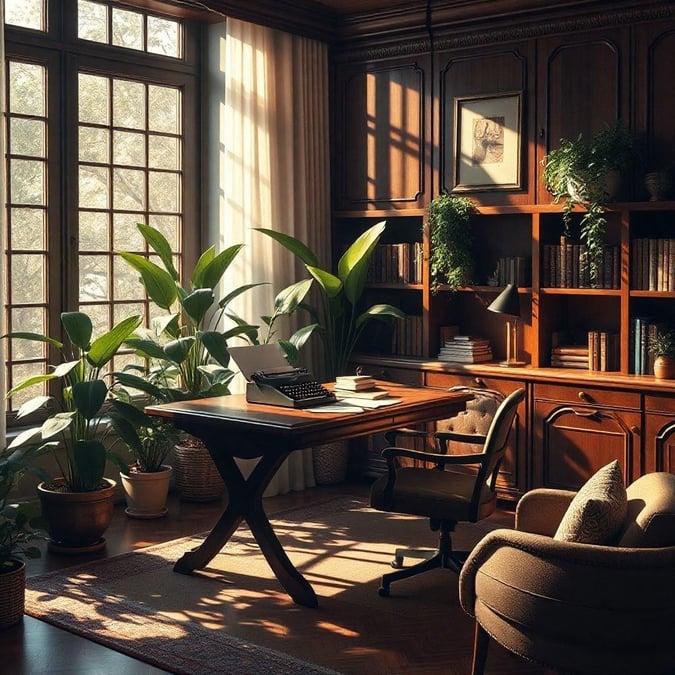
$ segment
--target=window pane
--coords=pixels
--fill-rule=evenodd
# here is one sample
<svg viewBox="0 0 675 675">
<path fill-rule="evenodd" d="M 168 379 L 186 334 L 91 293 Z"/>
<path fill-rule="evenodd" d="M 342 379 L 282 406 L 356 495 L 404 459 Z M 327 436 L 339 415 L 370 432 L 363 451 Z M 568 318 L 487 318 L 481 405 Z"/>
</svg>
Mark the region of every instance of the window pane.
<svg viewBox="0 0 675 675">
<path fill-rule="evenodd" d="M 153 131 L 178 135 L 182 132 L 181 115 L 181 91 L 177 88 L 162 87 L 150 85 L 148 89 L 149 111 L 149 129 Z"/>
<path fill-rule="evenodd" d="M 145 174 L 143 171 L 127 169 L 119 169 L 115 168 L 113 171 L 113 209 L 129 210 L 145 209 Z"/>
<path fill-rule="evenodd" d="M 113 162 L 116 164 L 122 164 L 134 166 L 146 166 L 145 151 L 145 144 L 146 136 L 142 133 L 115 131 L 113 134 Z"/>
<path fill-rule="evenodd" d="M 147 41 L 147 48 L 148 52 L 178 58 L 181 56 L 179 29 L 179 24 L 175 21 L 165 19 L 157 17 L 148 16 L 147 25 L 148 36 Z"/>
<path fill-rule="evenodd" d="M 105 125 L 109 124 L 109 78 L 80 73 L 78 78 L 79 82 L 79 95 L 78 110 L 79 114 L 78 118 L 80 122 Z"/>
<path fill-rule="evenodd" d="M 44 334 L 45 330 L 45 309 L 42 307 L 20 307 L 12 310 L 10 314 L 11 325 L 8 329 L 12 332 L 28 332 Z M 42 358 L 45 354 L 45 347 L 44 343 L 27 340 L 12 340 L 12 355 L 15 360 L 34 359 Z"/>
<path fill-rule="evenodd" d="M 79 259 L 80 271 L 80 302 L 109 300 L 109 279 L 108 256 L 80 255 Z"/>
<path fill-rule="evenodd" d="M 10 304 L 23 304 L 34 303 L 45 297 L 45 256 L 34 254 L 12 254 L 10 261 L 10 273 L 12 278 L 22 282 L 10 284 Z"/>
<path fill-rule="evenodd" d="M 10 371 L 10 387 L 20 383 L 29 377 L 41 375 L 45 373 L 45 364 L 40 362 L 38 363 L 15 364 Z M 25 388 L 13 396 L 10 400 L 10 406 L 12 410 L 16 410 L 24 403 L 36 396 L 46 394 L 46 385 L 44 383 Z"/>
<path fill-rule="evenodd" d="M 10 123 L 10 153 L 38 157 L 46 157 L 46 152 L 45 138 L 46 128 L 45 122 L 40 120 L 17 118 L 11 118 Z"/>
<path fill-rule="evenodd" d="M 145 247 L 144 240 L 138 229 L 137 224 L 143 222 L 145 218 L 143 213 L 116 213 L 113 217 L 113 251 L 128 251 L 140 253 L 145 252 Z"/>
<path fill-rule="evenodd" d="M 149 186 L 149 207 L 151 211 L 168 212 L 177 212 L 180 208 L 180 197 L 179 193 L 180 185 L 178 175 L 173 173 L 162 173 L 151 171 L 148 176 Z"/>
<path fill-rule="evenodd" d="M 143 15 L 137 12 L 119 9 L 113 7 L 112 12 L 112 45 L 139 50 L 143 50 Z"/>
<path fill-rule="evenodd" d="M 30 29 L 45 31 L 46 27 L 45 16 L 45 0 L 5 0 L 4 4 L 5 8 L 5 20 L 6 24 L 17 26 Z"/>
<path fill-rule="evenodd" d="M 146 129 L 145 116 L 145 86 L 141 83 L 115 79 L 113 82 L 113 125 L 117 127 L 124 127 L 136 129 Z"/>
<path fill-rule="evenodd" d="M 149 167 L 154 168 L 176 170 L 180 168 L 181 162 L 180 144 L 178 138 L 174 137 L 153 135 L 149 137 Z"/>
<path fill-rule="evenodd" d="M 10 202 L 17 204 L 46 205 L 46 167 L 43 161 L 12 159 L 10 163 Z"/>
<path fill-rule="evenodd" d="M 44 210 L 40 209 L 12 208 L 10 211 L 10 238 L 9 245 L 10 249 L 27 250 L 42 250 L 46 249 L 45 229 L 46 223 L 46 214 Z"/>
<path fill-rule="evenodd" d="M 150 219 L 149 224 L 161 232 L 170 244 L 172 250 L 175 251 L 179 250 L 180 246 L 180 237 L 179 235 L 181 222 L 179 217 L 167 215 L 159 215 L 155 214 Z"/>
<path fill-rule="evenodd" d="M 15 114 L 21 114 L 39 116 L 44 116 L 46 109 L 45 97 L 46 87 L 45 77 L 46 73 L 43 66 L 13 61 L 9 65 L 9 112 Z"/>
<path fill-rule="evenodd" d="M 108 331 L 113 326 L 110 322 L 109 306 L 106 304 L 90 304 L 82 303 L 80 306 L 80 310 L 86 312 L 91 319 L 94 327 L 94 338 Z"/>
<path fill-rule="evenodd" d="M 116 300 L 131 300 L 142 301 L 144 298 L 144 293 L 142 285 L 138 282 L 138 272 L 136 271 L 120 257 L 113 258 L 113 294 Z M 128 315 L 133 314 L 130 310 Z M 125 307 L 129 306 L 125 303 Z"/>
<path fill-rule="evenodd" d="M 108 208 L 109 202 L 109 170 L 105 167 L 98 167 L 87 165 L 81 165 L 79 171 L 79 203 L 81 208 Z"/>
<path fill-rule="evenodd" d="M 110 159 L 110 134 L 109 130 L 95 127 L 80 126 L 79 131 L 79 160 L 84 162 L 109 163 Z"/>
<path fill-rule="evenodd" d="M 109 243 L 109 236 L 108 213 L 80 211 L 79 222 L 79 244 L 80 250 L 87 251 L 94 251 L 107 250 Z"/>
<path fill-rule="evenodd" d="M 108 11 L 105 5 L 87 0 L 79 0 L 78 5 L 78 37 L 84 39 L 101 43 L 108 43 Z"/>
</svg>

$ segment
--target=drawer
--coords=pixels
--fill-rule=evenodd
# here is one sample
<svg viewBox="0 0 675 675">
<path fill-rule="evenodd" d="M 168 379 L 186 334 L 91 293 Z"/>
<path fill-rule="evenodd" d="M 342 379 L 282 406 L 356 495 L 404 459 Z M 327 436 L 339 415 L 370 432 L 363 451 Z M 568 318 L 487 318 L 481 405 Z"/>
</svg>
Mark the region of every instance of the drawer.
<svg viewBox="0 0 675 675">
<path fill-rule="evenodd" d="M 639 410 L 641 407 L 640 394 L 637 392 L 610 390 L 592 387 L 582 386 L 553 384 L 543 384 L 535 383 L 534 388 L 534 399 L 540 401 L 551 401 L 562 402 L 577 405 L 584 404 L 612 408 L 618 408 Z"/>
<path fill-rule="evenodd" d="M 412 386 L 423 386 L 423 373 L 419 370 L 394 367 L 383 365 L 366 364 L 360 367 L 363 374 L 372 376 L 376 379 Z"/>
<path fill-rule="evenodd" d="M 675 396 L 666 394 L 645 394 L 644 407 L 646 412 L 672 414 L 675 416 Z"/>
<path fill-rule="evenodd" d="M 434 387 L 447 389 L 456 386 L 462 386 L 495 390 L 507 395 L 519 388 L 526 386 L 522 381 L 481 376 L 456 374 L 433 372 L 426 372 L 425 385 L 430 387 Z"/>
</svg>

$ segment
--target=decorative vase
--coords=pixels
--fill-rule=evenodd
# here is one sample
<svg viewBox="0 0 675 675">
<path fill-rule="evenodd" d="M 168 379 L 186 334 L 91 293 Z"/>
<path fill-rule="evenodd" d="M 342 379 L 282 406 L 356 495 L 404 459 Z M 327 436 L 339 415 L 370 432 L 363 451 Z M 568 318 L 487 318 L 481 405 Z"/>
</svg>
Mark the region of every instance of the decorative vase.
<svg viewBox="0 0 675 675">
<path fill-rule="evenodd" d="M 667 172 L 652 172 L 645 175 L 645 186 L 650 196 L 650 201 L 657 201 L 667 199 L 670 193 L 672 186 L 672 182 Z"/>
<path fill-rule="evenodd" d="M 124 490 L 127 506 L 125 513 L 131 518 L 148 519 L 159 518 L 165 516 L 168 510 L 166 506 L 170 482 L 173 471 L 172 466 L 164 465 L 162 470 L 154 472 L 143 472 L 136 470 L 131 470 L 126 474 L 120 473 L 121 482 Z"/>
<path fill-rule="evenodd" d="M 47 522 L 50 538 L 47 549 L 53 553 L 68 554 L 88 553 L 102 550 L 106 544 L 103 535 L 112 521 L 116 482 L 107 478 L 103 479 L 108 487 L 88 492 L 70 492 L 65 489 L 65 482 L 63 478 L 58 478 L 53 481 L 55 488 L 43 482 L 37 486 L 43 516 Z"/>
<path fill-rule="evenodd" d="M 654 374 L 657 379 L 675 379 L 675 357 L 671 356 L 657 356 L 654 362 Z"/>
<path fill-rule="evenodd" d="M 175 484 L 181 501 L 198 502 L 207 502 L 221 499 L 225 490 L 225 484 L 207 449 L 202 442 L 195 439 L 191 439 L 175 446 Z"/>
<path fill-rule="evenodd" d="M 346 479 L 347 473 L 349 450 L 348 441 L 337 441 L 314 447 L 312 452 L 314 475 L 316 483 L 320 485 L 331 485 L 341 483 Z"/>
<path fill-rule="evenodd" d="M 20 560 L 15 560 L 16 565 L 11 571 L 0 573 L 0 629 L 11 626 L 21 621 L 23 617 L 25 604 L 25 563 Z"/>
</svg>

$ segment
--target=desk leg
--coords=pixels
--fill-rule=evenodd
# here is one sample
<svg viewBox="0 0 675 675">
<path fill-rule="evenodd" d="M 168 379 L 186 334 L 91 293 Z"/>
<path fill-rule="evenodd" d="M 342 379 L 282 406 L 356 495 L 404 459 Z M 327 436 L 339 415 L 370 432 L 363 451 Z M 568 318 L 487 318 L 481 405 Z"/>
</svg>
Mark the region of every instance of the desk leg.
<svg viewBox="0 0 675 675">
<path fill-rule="evenodd" d="M 292 564 L 275 534 L 262 505 L 262 495 L 278 469 L 290 453 L 282 453 L 278 456 L 263 455 L 248 478 L 244 479 L 234 459 L 225 453 L 212 453 L 217 467 L 227 486 L 228 500 L 227 507 L 207 537 L 198 548 L 185 553 L 174 565 L 174 572 L 190 575 L 195 569 L 204 568 L 226 544 L 245 518 L 253 535 L 268 563 L 284 588 L 296 603 L 310 607 L 317 607 L 319 603 L 311 586 Z"/>
</svg>

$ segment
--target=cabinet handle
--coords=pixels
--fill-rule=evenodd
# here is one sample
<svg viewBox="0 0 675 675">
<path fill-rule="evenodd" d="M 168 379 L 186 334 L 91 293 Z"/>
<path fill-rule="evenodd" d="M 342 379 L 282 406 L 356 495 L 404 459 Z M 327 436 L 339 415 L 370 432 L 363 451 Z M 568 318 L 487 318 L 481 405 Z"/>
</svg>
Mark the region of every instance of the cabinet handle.
<svg viewBox="0 0 675 675">
<path fill-rule="evenodd" d="M 639 427 L 635 425 L 633 425 L 630 427 L 630 431 L 634 434 L 638 436 L 641 435 L 641 431 Z"/>
<path fill-rule="evenodd" d="M 475 377 L 474 379 L 474 383 L 477 387 L 486 388 L 486 385 L 483 379 L 479 377 Z"/>
<path fill-rule="evenodd" d="M 582 410 L 573 408 L 572 411 L 576 416 L 588 418 L 597 417 L 597 418 L 601 417 L 600 411 L 596 410 Z"/>
<path fill-rule="evenodd" d="M 591 403 L 593 402 L 593 398 L 590 395 L 583 391 L 579 391 L 581 392 L 578 392 L 578 397 L 582 402 Z"/>
</svg>

